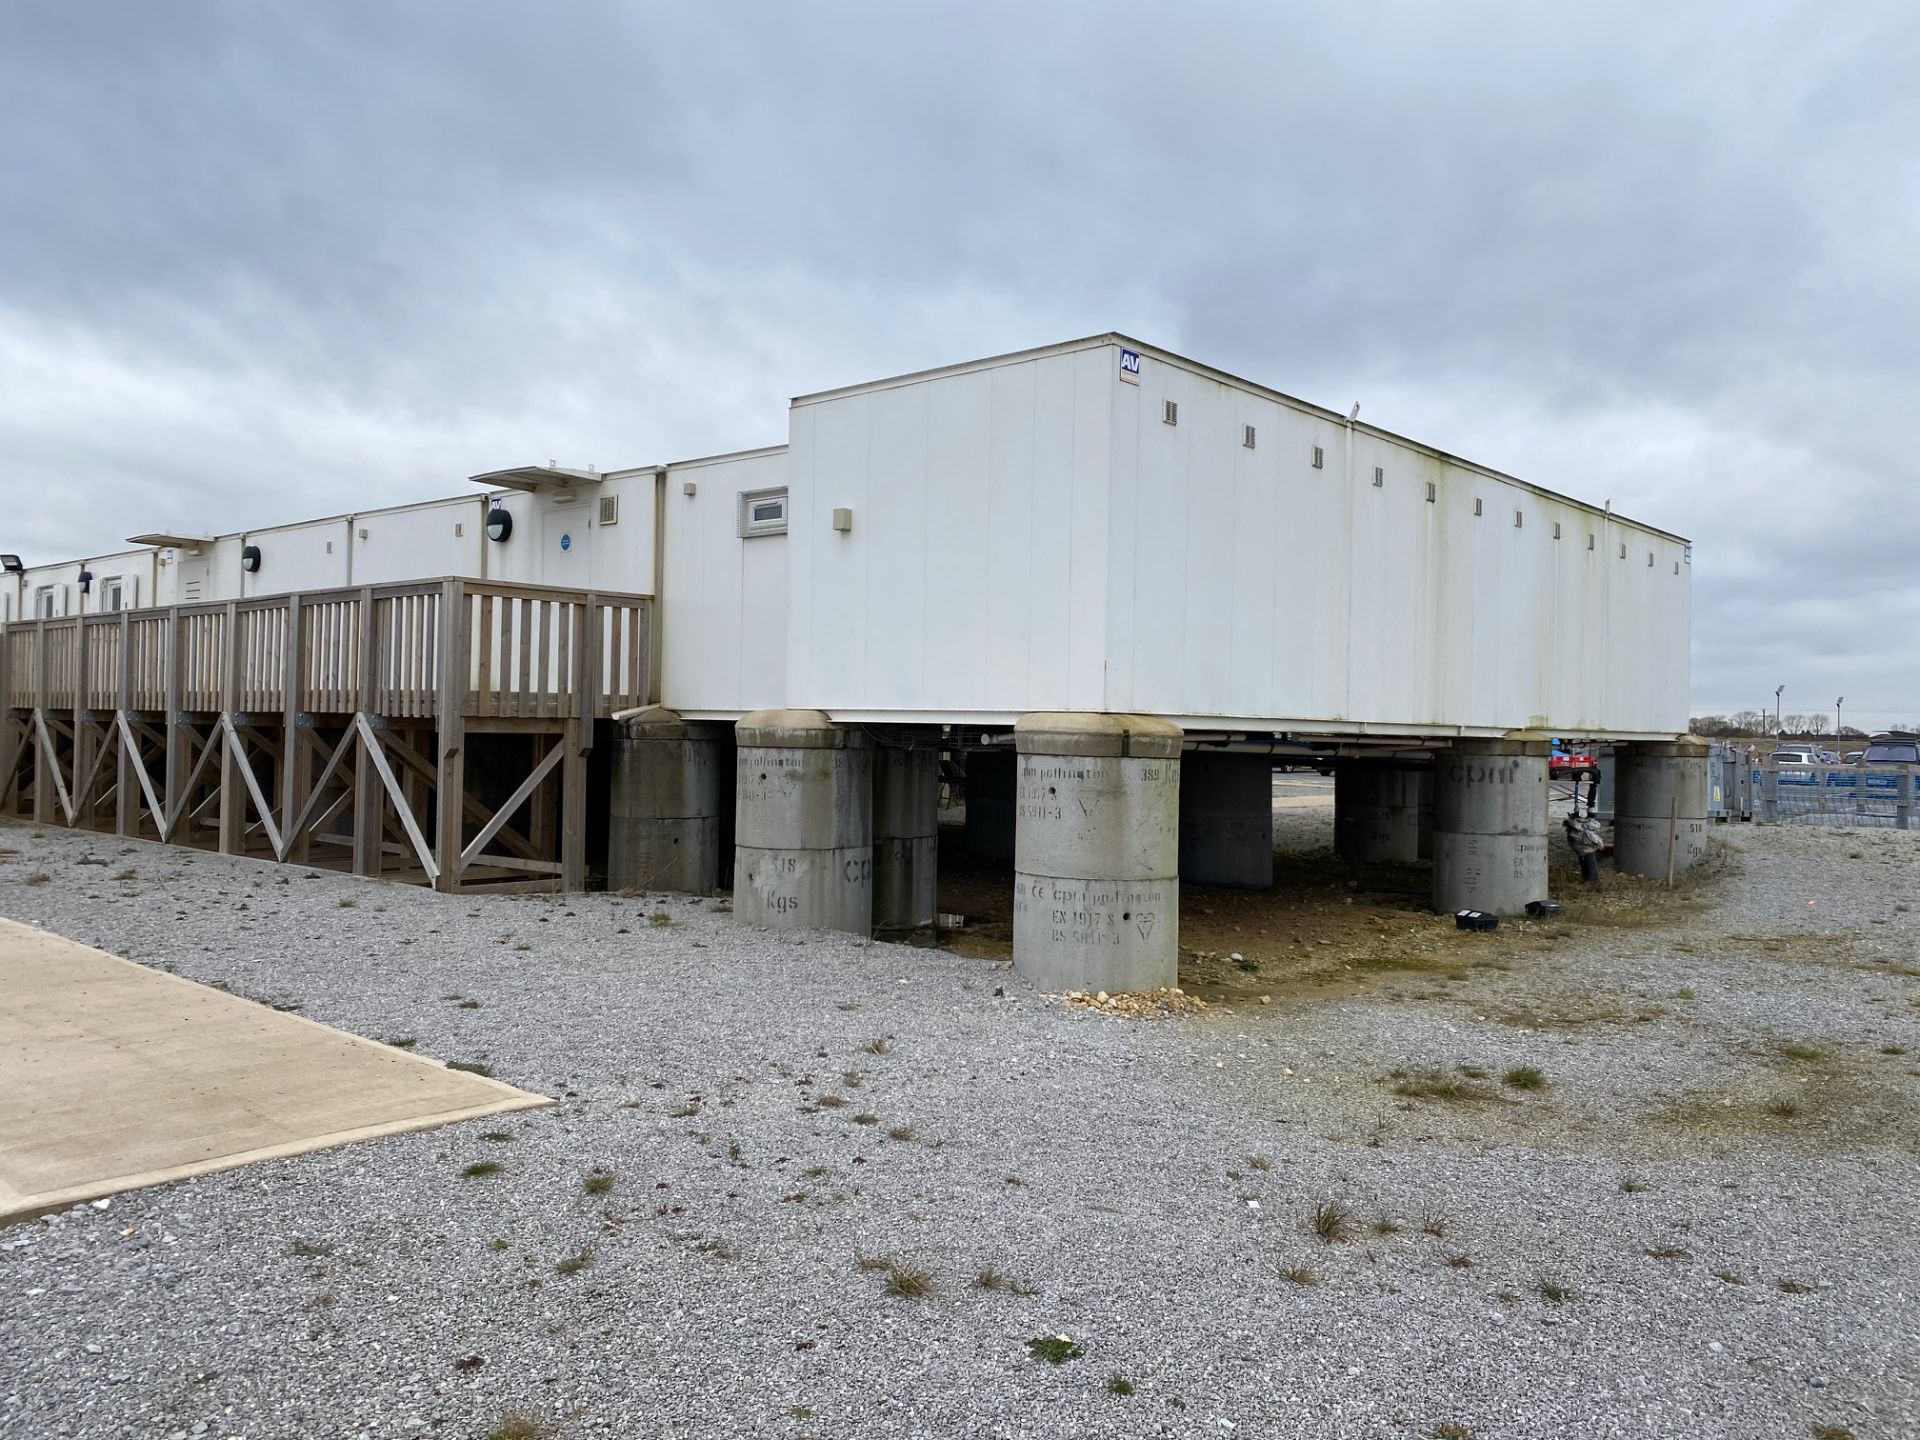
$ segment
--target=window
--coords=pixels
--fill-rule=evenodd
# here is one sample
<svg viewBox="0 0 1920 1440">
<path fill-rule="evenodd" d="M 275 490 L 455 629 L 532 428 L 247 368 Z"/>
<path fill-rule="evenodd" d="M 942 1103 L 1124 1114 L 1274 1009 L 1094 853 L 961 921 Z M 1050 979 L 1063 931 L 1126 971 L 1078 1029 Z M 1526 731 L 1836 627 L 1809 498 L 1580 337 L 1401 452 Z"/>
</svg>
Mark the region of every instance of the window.
<svg viewBox="0 0 1920 1440">
<path fill-rule="evenodd" d="M 63 597 L 60 593 L 63 588 L 50 585 L 38 587 L 35 593 L 35 617 L 40 618 L 54 618 L 59 612 L 56 606 Z"/>
<path fill-rule="evenodd" d="M 788 529 L 788 509 L 789 499 L 787 487 L 746 492 L 740 494 L 739 531 L 742 538 L 773 534 L 785 534 Z"/>
<path fill-rule="evenodd" d="M 105 579 L 101 584 L 99 608 L 102 612 L 117 612 L 127 607 L 124 602 L 124 583 L 121 578 Z"/>
</svg>

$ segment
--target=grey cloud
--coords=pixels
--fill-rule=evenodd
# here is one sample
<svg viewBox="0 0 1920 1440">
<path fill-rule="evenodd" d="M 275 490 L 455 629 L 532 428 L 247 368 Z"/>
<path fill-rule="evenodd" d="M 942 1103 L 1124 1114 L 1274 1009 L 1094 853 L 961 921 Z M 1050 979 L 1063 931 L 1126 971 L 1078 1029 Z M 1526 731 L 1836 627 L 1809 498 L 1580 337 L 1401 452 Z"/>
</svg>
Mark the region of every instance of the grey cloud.
<svg viewBox="0 0 1920 1440">
<path fill-rule="evenodd" d="M 1861 649 L 1822 611 L 1770 637 L 1752 623 L 1781 590 L 1888 610 L 1909 604 L 1919 535 L 1910 398 L 1920 380 L 1920 191 L 1909 137 L 1920 132 L 1920 24 L 1909 5 L 1624 5 L 1574 12 L 1530 5 L 794 5 L 201 4 L 12 5 L 0 13 L 0 479 L 26 544 L 44 554 L 101 549 L 157 510 L 239 524 L 444 492 L 470 469 L 550 455 L 610 465 L 777 440 L 789 393 L 1117 326 L 1332 406 L 1363 398 L 1368 418 L 1695 536 L 1698 706 L 1729 709 L 1774 671 L 1920 674 L 1920 639 Z"/>
</svg>

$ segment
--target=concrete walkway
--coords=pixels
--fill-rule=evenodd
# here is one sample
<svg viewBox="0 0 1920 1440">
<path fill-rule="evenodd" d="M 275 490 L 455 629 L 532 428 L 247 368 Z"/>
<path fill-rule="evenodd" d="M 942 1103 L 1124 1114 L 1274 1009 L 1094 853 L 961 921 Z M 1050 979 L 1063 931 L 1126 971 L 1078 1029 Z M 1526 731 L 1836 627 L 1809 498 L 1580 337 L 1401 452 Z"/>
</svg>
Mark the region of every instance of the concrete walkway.
<svg viewBox="0 0 1920 1440">
<path fill-rule="evenodd" d="M 117 1192 L 366 1138 L 549 1104 L 542 1097 L 100 952 L 34 928 L 0 919 L 0 1224 Z"/>
</svg>

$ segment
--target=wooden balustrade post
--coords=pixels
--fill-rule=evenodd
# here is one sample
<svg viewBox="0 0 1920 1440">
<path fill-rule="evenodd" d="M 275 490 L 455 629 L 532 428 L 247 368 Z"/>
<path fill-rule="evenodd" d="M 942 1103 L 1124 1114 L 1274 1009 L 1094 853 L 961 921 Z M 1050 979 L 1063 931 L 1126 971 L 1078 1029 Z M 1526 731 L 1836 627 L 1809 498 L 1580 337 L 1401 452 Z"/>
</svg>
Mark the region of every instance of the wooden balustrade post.
<svg viewBox="0 0 1920 1440">
<path fill-rule="evenodd" d="M 367 747 L 375 742 L 362 733 L 355 755 L 352 866 L 356 875 L 377 877 L 381 871 L 385 798 L 380 778 Z M 359 591 L 357 691 L 352 709 L 356 715 L 364 715 L 377 732 L 381 720 L 372 710 L 377 699 L 378 643 L 374 595 L 371 587 L 364 587 Z"/>
<path fill-rule="evenodd" d="M 95 746 L 91 716 L 89 627 L 83 603 L 82 612 L 75 621 L 74 684 L 71 713 L 72 725 L 71 777 L 69 791 L 72 814 L 69 824 L 76 828 L 92 828 L 94 808 L 88 797 L 93 789 L 91 760 Z"/>
<path fill-rule="evenodd" d="M 118 835 L 131 837 L 139 834 L 139 796 L 132 736 L 132 633 L 130 612 L 123 608 L 119 613 L 119 675 L 117 681 L 115 725 L 119 732 L 115 789 L 115 828 Z"/>
<path fill-rule="evenodd" d="M 470 662 L 471 626 L 464 582 L 456 578 L 443 582 L 439 623 L 439 667 L 437 699 L 436 832 L 437 889 L 451 893 L 460 889 L 461 857 L 464 841 L 464 730 Z"/>
<path fill-rule="evenodd" d="M 34 704 L 35 734 L 32 740 L 35 759 L 32 818 L 37 823 L 46 823 L 50 820 L 54 799 L 52 779 L 52 757 L 47 753 L 51 733 L 45 722 L 49 699 L 49 652 L 47 622 L 43 619 L 36 619 L 36 675 Z"/>
<path fill-rule="evenodd" d="M 300 722 L 304 704 L 305 654 L 302 597 L 297 591 L 286 596 L 282 683 L 282 754 L 279 781 L 282 845 L 286 852 L 282 858 L 304 862 L 309 850 L 303 834 L 296 836 L 293 829 L 311 790 L 309 751 Z"/>
<path fill-rule="evenodd" d="M 185 818 L 183 790 L 188 772 L 187 736 L 182 721 L 184 646 L 184 632 L 180 606 L 169 606 L 164 650 L 165 672 L 163 679 L 165 739 L 165 783 L 161 798 L 164 809 L 160 822 L 164 839 L 172 841 L 174 836 L 167 817 L 177 814 Z"/>
<path fill-rule="evenodd" d="M 223 636 L 218 656 L 222 671 L 219 687 L 221 722 L 209 739 L 222 747 L 218 782 L 218 847 L 221 854 L 244 854 L 246 794 L 242 785 L 236 739 L 240 717 L 241 652 L 238 601 L 228 600 L 222 616 Z"/>
<path fill-rule="evenodd" d="M 561 888 L 565 891 L 584 890 L 586 882 L 586 760 L 597 703 L 589 691 L 589 677 L 595 672 L 588 655 L 598 634 L 587 629 L 589 603 L 572 607 L 571 705 L 561 742 L 565 746 L 561 763 L 561 834 L 560 838 Z"/>
</svg>

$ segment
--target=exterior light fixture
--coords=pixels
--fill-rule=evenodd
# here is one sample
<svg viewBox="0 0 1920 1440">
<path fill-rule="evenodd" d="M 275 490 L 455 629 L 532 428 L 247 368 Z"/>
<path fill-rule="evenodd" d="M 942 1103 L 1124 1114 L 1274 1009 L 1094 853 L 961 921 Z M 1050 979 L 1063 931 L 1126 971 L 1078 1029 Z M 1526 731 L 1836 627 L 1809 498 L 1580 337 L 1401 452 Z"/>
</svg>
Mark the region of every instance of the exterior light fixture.
<svg viewBox="0 0 1920 1440">
<path fill-rule="evenodd" d="M 90 570 L 82 569 L 78 576 L 78 586 L 81 594 L 90 594 L 91 584 L 94 577 Z"/>
<path fill-rule="evenodd" d="M 25 568 L 20 556 L 12 553 L 0 554 L 0 571 L 7 573 L 22 573 Z"/>
<path fill-rule="evenodd" d="M 260 570 L 262 557 L 260 547 L 256 545 L 245 545 L 241 552 L 241 568 L 248 573 L 256 573 Z"/>
<path fill-rule="evenodd" d="M 489 509 L 486 519 L 486 532 L 489 540 L 498 543 L 504 543 L 510 538 L 513 527 L 512 514 L 497 504 Z"/>
</svg>

